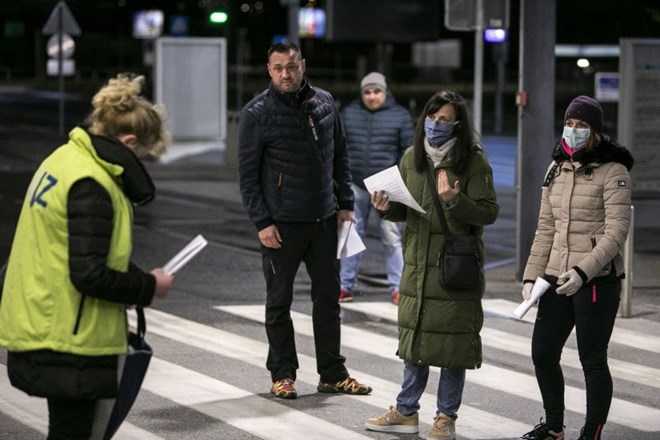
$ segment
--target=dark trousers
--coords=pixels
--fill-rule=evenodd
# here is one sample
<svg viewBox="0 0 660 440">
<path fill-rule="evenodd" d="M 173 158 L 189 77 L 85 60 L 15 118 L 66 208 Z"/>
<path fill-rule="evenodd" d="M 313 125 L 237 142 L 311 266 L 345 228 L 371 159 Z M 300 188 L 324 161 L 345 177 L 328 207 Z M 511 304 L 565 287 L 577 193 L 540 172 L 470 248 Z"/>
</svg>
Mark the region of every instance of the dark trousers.
<svg viewBox="0 0 660 440">
<path fill-rule="evenodd" d="M 554 288 L 550 288 L 540 299 L 532 340 L 532 357 L 546 415 L 546 423 L 555 430 L 562 430 L 564 415 L 564 379 L 560 363 L 562 348 L 575 325 L 578 351 L 585 378 L 586 392 L 586 428 L 593 428 L 605 425 L 611 404 L 613 389 L 612 378 L 608 367 L 607 348 L 613 329 L 620 301 L 621 282 L 594 286 L 583 286 L 573 296 L 557 295 Z"/>
<path fill-rule="evenodd" d="M 312 314 L 317 367 L 321 382 L 336 382 L 347 377 L 348 373 L 344 365 L 345 359 L 340 353 L 340 307 L 338 300 L 340 287 L 338 271 L 339 265 L 336 255 L 337 239 L 336 216 L 322 222 L 308 223 L 285 223 L 277 224 L 282 240 L 282 246 L 279 250 L 262 247 L 263 269 L 267 287 L 265 326 L 269 343 L 269 351 L 266 364 L 273 381 L 285 378 L 296 379 L 296 371 L 299 366 L 296 351 L 293 325 L 290 314 L 290 308 L 292 303 L 294 281 L 301 262 L 304 262 L 311 281 Z"/>
<path fill-rule="evenodd" d="M 48 398 L 49 422 L 49 427 L 48 440 L 88 440 L 91 434 L 96 404 L 97 401 L 60 399 Z"/>
</svg>

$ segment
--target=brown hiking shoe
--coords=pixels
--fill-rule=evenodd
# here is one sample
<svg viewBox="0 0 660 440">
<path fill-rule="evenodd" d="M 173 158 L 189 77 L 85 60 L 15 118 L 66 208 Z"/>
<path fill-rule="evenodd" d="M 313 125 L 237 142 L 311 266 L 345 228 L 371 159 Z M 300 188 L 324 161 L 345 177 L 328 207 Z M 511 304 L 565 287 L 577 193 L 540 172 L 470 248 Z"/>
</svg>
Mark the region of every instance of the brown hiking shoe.
<svg viewBox="0 0 660 440">
<path fill-rule="evenodd" d="M 294 387 L 294 381 L 288 378 L 283 379 L 273 382 L 271 392 L 275 397 L 285 399 L 297 399 L 297 393 Z"/>
<path fill-rule="evenodd" d="M 417 433 L 419 429 L 418 426 L 418 413 L 416 412 L 409 416 L 405 416 L 398 411 L 395 406 L 390 406 L 389 411 L 382 416 L 368 419 L 365 425 L 365 429 L 373 431 L 395 433 Z"/>
<path fill-rule="evenodd" d="M 455 421 L 450 417 L 443 413 L 441 413 L 435 417 L 433 425 L 429 433 L 426 438 L 428 440 L 455 440 Z"/>
<path fill-rule="evenodd" d="M 368 394 L 372 391 L 372 387 L 359 383 L 354 378 L 348 377 L 335 383 L 327 383 L 319 382 L 317 389 L 319 392 L 326 393 L 339 393 L 357 395 L 364 395 Z"/>
</svg>

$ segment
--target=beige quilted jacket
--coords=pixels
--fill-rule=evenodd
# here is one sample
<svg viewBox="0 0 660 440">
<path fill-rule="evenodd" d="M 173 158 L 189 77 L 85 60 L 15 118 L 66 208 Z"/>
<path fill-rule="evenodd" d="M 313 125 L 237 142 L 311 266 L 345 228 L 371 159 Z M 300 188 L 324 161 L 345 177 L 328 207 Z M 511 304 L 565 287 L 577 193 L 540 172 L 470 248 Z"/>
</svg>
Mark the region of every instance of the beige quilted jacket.
<svg viewBox="0 0 660 440">
<path fill-rule="evenodd" d="M 554 161 L 548 168 L 548 174 L 542 190 L 542 197 L 537 230 L 524 273 L 523 280 L 533 280 L 538 276 L 543 276 L 551 281 L 556 281 L 556 277 L 574 267 L 586 282 L 599 282 L 594 277 L 619 278 L 623 276 L 623 265 L 622 250 L 629 231 L 631 212 L 631 189 L 629 171 L 633 163 L 632 157 L 626 149 L 605 137 L 595 150 L 576 153 L 572 162 L 559 145 L 553 154 Z"/>
</svg>

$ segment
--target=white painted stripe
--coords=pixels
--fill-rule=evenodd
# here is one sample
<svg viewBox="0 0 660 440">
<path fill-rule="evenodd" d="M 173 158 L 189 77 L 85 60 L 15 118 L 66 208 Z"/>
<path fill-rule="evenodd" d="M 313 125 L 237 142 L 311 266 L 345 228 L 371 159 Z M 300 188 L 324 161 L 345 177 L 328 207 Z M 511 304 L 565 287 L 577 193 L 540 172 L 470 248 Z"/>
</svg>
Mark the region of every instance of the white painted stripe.
<svg viewBox="0 0 660 440">
<path fill-rule="evenodd" d="M 627 329 L 615 324 L 615 327 L 611 338 L 611 342 L 638 349 L 648 351 L 655 353 L 660 353 L 660 337 L 657 332 L 640 332 Z M 501 299 L 495 300 L 483 300 L 485 311 L 497 314 L 506 317 L 511 317 L 511 311 L 517 307 L 519 303 Z M 524 318 L 524 321 L 533 323 L 535 321 L 537 309 L 533 307 Z M 658 324 L 653 321 L 643 320 L 647 322 L 650 329 L 658 329 Z M 618 324 L 620 319 L 615 322 Z"/>
<path fill-rule="evenodd" d="M 467 380 L 476 383 L 515 395 L 533 400 L 540 401 L 536 379 L 532 376 L 493 366 L 483 366 L 480 370 L 467 375 Z M 612 402 L 609 418 L 610 421 L 639 430 L 648 431 L 660 431 L 660 410 L 629 402 L 615 397 Z M 342 325 L 342 340 L 344 346 L 386 358 L 391 359 L 397 346 L 397 339 L 375 334 L 371 332 L 349 326 Z M 258 322 L 264 322 L 264 305 L 255 305 L 253 306 L 224 306 L 215 308 Z M 566 409 L 582 414 L 586 413 L 584 391 L 575 387 L 565 386 Z M 291 315 L 296 327 L 296 332 L 306 336 L 313 336 L 311 316 L 292 311 Z"/>
<path fill-rule="evenodd" d="M 48 430 L 48 411 L 46 399 L 37 397 L 30 396 L 17 389 L 12 387 L 7 377 L 6 367 L 0 363 L 0 397 L 0 412 L 16 420 L 22 424 L 30 427 L 46 435 Z M 115 435 L 116 439 L 129 440 L 163 440 L 162 438 L 127 422 L 124 422 Z"/>
<path fill-rule="evenodd" d="M 48 430 L 48 412 L 46 399 L 30 396 L 12 386 L 8 380 L 6 367 L 0 363 L 0 397 L 0 412 L 8 416 L 24 425 L 28 426 L 46 435 Z"/>
<path fill-rule="evenodd" d="M 312 440 L 325 440 L 334 438 L 362 440 L 368 437 L 297 410 L 291 409 L 285 405 L 269 400 L 226 383 L 163 360 L 157 358 L 152 360 L 149 371 L 143 386 L 148 391 L 229 424 L 264 439 L 288 439 L 302 438 Z"/>
<path fill-rule="evenodd" d="M 482 302 L 484 308 L 484 312 L 488 315 L 495 315 L 498 317 L 519 320 L 512 313 L 519 304 L 514 302 L 503 299 L 483 299 Z M 536 321 L 537 308 L 537 304 L 530 309 L 520 321 L 524 321 L 532 324 Z"/>
<path fill-rule="evenodd" d="M 188 345 L 263 368 L 265 364 L 268 350 L 267 344 L 215 328 L 177 317 L 173 315 L 147 308 L 148 334 L 155 334 Z M 529 430 L 529 425 L 478 409 L 464 404 L 461 408 L 461 420 L 457 426 L 461 436 L 471 439 L 514 438 Z M 395 398 L 400 390 L 400 384 L 389 381 L 352 369 L 350 373 L 360 381 L 373 387 L 374 391 L 368 396 L 342 396 L 342 398 L 350 398 L 380 408 L 374 415 L 379 415 L 395 402 Z M 298 354 L 300 367 L 297 373 L 297 380 L 315 385 L 318 381 L 315 359 L 309 356 Z M 430 424 L 435 416 L 436 404 L 436 394 L 424 393 L 420 402 L 421 406 L 420 419 Z M 263 305 L 258 313 L 263 316 Z M 328 438 L 342 438 L 339 436 L 329 436 Z M 255 416 L 253 410 L 248 416 Z"/>
<path fill-rule="evenodd" d="M 653 368 L 625 361 L 618 360 L 610 357 L 608 362 L 612 376 L 618 379 L 637 383 L 656 388 L 660 388 L 660 369 Z M 531 357 L 531 326 L 529 337 L 523 336 L 490 328 L 484 327 L 480 334 L 484 345 L 528 357 Z M 396 322 L 398 308 L 389 302 L 363 302 L 361 303 L 343 303 L 342 307 L 382 319 Z M 573 368 L 581 369 L 578 351 L 566 346 L 562 352 L 561 364 Z M 490 308 L 490 300 L 484 305 Z M 645 337 L 637 333 L 636 338 Z"/>
</svg>

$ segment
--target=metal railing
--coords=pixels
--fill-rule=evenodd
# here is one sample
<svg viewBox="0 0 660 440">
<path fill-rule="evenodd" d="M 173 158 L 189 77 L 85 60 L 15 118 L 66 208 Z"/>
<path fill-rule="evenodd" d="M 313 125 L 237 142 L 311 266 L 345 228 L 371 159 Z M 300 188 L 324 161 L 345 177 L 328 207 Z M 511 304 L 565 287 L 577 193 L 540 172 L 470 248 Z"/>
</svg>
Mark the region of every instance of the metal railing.
<svg viewBox="0 0 660 440">
<path fill-rule="evenodd" d="M 633 273 L 633 262 L 634 220 L 634 206 L 631 206 L 631 213 L 629 231 L 627 239 L 624 246 L 624 267 L 625 277 L 622 283 L 622 289 L 620 309 L 622 319 L 631 317 L 632 313 Z"/>
</svg>

